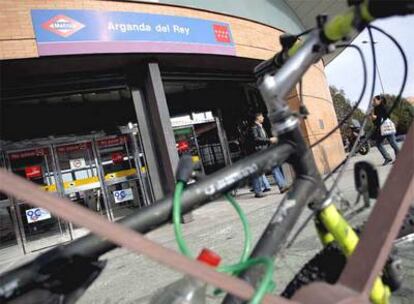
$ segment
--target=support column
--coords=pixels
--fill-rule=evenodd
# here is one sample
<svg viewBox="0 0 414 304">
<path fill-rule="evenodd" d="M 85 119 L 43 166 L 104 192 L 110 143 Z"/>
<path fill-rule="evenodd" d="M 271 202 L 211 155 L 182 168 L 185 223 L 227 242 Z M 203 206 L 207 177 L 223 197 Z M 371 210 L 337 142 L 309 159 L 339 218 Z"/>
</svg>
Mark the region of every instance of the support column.
<svg viewBox="0 0 414 304">
<path fill-rule="evenodd" d="M 232 164 L 231 156 L 230 151 L 229 144 L 228 142 L 226 133 L 223 126 L 222 120 L 222 114 L 220 109 L 217 109 L 217 117 L 215 117 L 215 123 L 216 121 L 218 135 L 222 150 L 224 158 L 225 165 L 228 166 Z"/>
<path fill-rule="evenodd" d="M 159 67 L 157 63 L 148 63 L 144 83 L 144 97 L 141 93 L 139 89 L 132 89 L 132 96 L 137 117 L 138 124 L 141 135 L 155 197 L 156 200 L 161 198 L 167 194 L 173 192 L 175 183 L 175 178 L 174 173 L 178 163 L 178 155 L 173 130 L 171 125 L 169 112 L 160 72 Z"/>
</svg>

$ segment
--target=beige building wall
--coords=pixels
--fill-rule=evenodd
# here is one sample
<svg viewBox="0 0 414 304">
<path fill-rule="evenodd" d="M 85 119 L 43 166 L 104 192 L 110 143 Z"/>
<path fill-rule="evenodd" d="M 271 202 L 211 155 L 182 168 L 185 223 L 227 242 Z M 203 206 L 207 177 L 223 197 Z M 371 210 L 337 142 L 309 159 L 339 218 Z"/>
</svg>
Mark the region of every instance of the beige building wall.
<svg viewBox="0 0 414 304">
<path fill-rule="evenodd" d="M 310 144 L 314 143 L 320 139 L 337 125 L 338 121 L 335 112 L 322 62 L 310 68 L 303 78 L 303 100 L 311 115 L 305 122 L 307 137 Z M 331 170 L 345 158 L 344 148 L 339 129 L 334 134 L 313 149 L 315 158 L 319 168 L 323 172 L 328 172 Z"/>
<path fill-rule="evenodd" d="M 140 3 L 85 0 L 0 0 L 0 59 L 14 59 L 39 57 L 30 15 L 30 9 L 91 9 L 96 10 L 140 12 L 172 15 L 192 17 L 226 22 L 230 24 L 236 48 L 237 57 L 260 59 L 267 59 L 280 49 L 278 38 L 282 31 L 256 22 L 216 13 L 193 9 L 153 3 Z M 337 121 L 322 64 L 321 62 L 312 67 L 304 78 L 304 102 L 307 106 L 311 114 L 305 122 L 304 130 L 309 142 L 313 143 L 320 138 L 336 125 Z M 340 162 L 345 156 L 340 133 L 338 132 L 313 150 L 320 171 L 326 172 Z M 298 105 L 298 97 L 294 92 L 290 100 L 293 106 Z"/>
</svg>

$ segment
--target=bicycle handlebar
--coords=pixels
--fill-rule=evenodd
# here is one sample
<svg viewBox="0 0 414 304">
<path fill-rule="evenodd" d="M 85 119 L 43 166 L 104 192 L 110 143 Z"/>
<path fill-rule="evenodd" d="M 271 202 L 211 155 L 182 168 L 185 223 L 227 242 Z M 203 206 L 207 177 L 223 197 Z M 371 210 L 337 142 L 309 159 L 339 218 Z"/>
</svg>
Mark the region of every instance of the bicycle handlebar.
<svg viewBox="0 0 414 304">
<path fill-rule="evenodd" d="M 324 24 L 321 33 L 322 39 L 328 43 L 333 43 L 339 41 L 349 35 L 356 28 L 360 30 L 368 23 L 377 19 L 395 16 L 402 16 L 414 14 L 414 0 L 398 0 L 394 1 L 386 0 L 365 0 L 350 8 L 345 12 L 335 16 Z M 283 47 L 283 49 L 270 59 L 265 60 L 256 66 L 254 70 L 255 75 L 259 77 L 268 72 L 278 69 L 292 56 L 297 52 L 302 45 L 299 41 L 288 47 L 283 45 L 284 34 L 280 38 L 280 42 Z"/>
</svg>

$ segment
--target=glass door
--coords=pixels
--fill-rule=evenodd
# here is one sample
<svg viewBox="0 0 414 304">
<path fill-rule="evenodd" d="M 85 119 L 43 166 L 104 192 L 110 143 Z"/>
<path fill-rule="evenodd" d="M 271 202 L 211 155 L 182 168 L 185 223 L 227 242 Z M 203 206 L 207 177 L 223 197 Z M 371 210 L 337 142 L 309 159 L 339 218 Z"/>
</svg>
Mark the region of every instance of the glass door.
<svg viewBox="0 0 414 304">
<path fill-rule="evenodd" d="M 140 208 L 150 204 L 150 191 L 148 186 L 149 182 L 147 174 L 147 168 L 145 165 L 145 158 L 137 142 L 137 137 L 132 133 L 128 134 L 116 135 L 98 139 L 96 141 L 96 145 L 99 162 L 102 166 L 105 180 L 105 184 L 108 190 L 109 207 L 111 210 L 114 220 L 121 218 L 134 212 Z"/>
<path fill-rule="evenodd" d="M 65 197 L 69 198 L 73 202 L 100 214 L 107 217 L 111 220 L 112 218 L 111 212 L 108 206 L 105 191 L 102 186 L 102 182 L 99 173 L 99 163 L 94 150 L 92 141 L 86 141 L 67 144 L 54 145 L 54 153 L 56 154 L 58 175 L 57 179 L 60 184 Z M 82 236 L 88 232 L 88 230 L 72 225 L 73 233 L 75 238 Z"/>
<path fill-rule="evenodd" d="M 59 218 L 52 215 L 48 210 L 32 206 L 23 201 L 15 199 L 11 199 L 16 215 L 17 222 L 22 240 L 24 253 L 38 250 L 64 242 L 69 241 L 71 236 L 68 224 Z M 14 173 L 35 183 L 45 191 L 56 192 L 55 179 L 54 174 L 55 168 L 50 147 L 41 147 L 36 149 L 20 151 L 8 152 L 9 169 Z"/>
</svg>

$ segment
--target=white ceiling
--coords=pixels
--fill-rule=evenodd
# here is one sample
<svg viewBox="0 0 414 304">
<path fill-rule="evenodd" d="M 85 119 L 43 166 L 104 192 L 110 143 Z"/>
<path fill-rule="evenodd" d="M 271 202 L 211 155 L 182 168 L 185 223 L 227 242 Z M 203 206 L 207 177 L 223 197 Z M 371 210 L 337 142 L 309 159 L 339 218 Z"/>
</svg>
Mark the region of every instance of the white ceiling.
<svg viewBox="0 0 414 304">
<path fill-rule="evenodd" d="M 321 14 L 325 14 L 331 16 L 339 13 L 345 11 L 348 7 L 346 0 L 285 0 L 285 1 L 295 13 L 301 22 L 304 28 L 307 29 L 316 26 L 316 16 Z"/>
<path fill-rule="evenodd" d="M 333 16 L 339 13 L 346 11 L 348 7 L 347 0 L 284 0 L 287 4 L 294 12 L 302 24 L 304 29 L 308 29 L 314 27 L 316 24 L 316 18 L 318 15 L 325 14 L 329 16 Z M 334 53 L 324 57 L 325 64 L 329 63 L 333 58 L 339 54 L 343 50 L 339 50 Z"/>
</svg>

